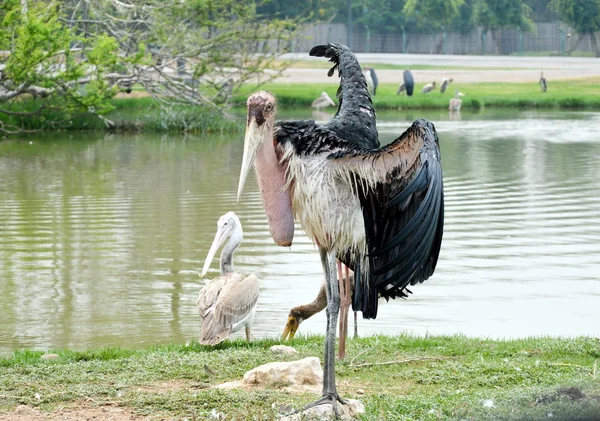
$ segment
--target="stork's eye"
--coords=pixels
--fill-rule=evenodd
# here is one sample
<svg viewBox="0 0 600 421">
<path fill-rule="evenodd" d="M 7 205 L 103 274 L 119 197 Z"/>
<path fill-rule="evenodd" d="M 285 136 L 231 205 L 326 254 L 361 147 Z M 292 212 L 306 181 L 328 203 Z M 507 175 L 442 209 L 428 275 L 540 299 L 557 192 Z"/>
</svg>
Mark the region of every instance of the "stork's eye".
<svg viewBox="0 0 600 421">
<path fill-rule="evenodd" d="M 266 105 L 265 109 L 268 113 L 269 112 L 273 109 L 273 105 L 269 103 L 269 104 Z"/>
</svg>

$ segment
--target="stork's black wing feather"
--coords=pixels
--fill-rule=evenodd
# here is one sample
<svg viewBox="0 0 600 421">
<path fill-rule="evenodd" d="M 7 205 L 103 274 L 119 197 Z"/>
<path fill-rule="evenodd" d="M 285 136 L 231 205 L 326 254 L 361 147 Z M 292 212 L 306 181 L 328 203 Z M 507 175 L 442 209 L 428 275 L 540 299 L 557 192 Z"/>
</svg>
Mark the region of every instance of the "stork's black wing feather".
<svg viewBox="0 0 600 421">
<path fill-rule="evenodd" d="M 426 120 L 417 120 L 406 132 L 390 145 L 376 150 L 352 150 L 347 146 L 330 155 L 331 159 L 339 160 L 339 174 L 352 173 L 351 179 L 356 179 L 355 190 L 361 203 L 365 227 L 369 268 L 368 273 L 363 269 L 362 284 L 356 285 L 353 309 L 362 311 L 365 318 L 376 318 L 378 297 L 391 298 L 406 296 L 406 288 L 428 279 L 434 272 L 440 251 L 443 229 L 444 208 L 442 173 L 438 141 L 434 126 Z"/>
<path fill-rule="evenodd" d="M 375 148 L 380 146 L 376 126 L 376 116 L 361 67 L 355 56 L 346 46 L 339 44 L 328 44 L 313 47 L 309 54 L 313 56 L 329 58 L 334 65 L 327 74 L 332 77 L 337 67 L 340 78 L 340 85 L 337 92 L 337 96 L 339 103 L 338 111 L 331 121 L 323 125 L 324 128 L 331 131 L 347 141 L 364 148 Z"/>
</svg>

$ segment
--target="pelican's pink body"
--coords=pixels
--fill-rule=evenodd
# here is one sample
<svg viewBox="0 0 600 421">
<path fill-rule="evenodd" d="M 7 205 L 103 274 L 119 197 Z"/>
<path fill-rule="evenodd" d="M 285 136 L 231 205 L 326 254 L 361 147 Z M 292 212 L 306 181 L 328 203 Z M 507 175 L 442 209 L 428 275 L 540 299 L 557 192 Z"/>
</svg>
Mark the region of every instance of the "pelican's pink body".
<svg viewBox="0 0 600 421">
<path fill-rule="evenodd" d="M 257 152 L 255 163 L 258 184 L 262 195 L 263 203 L 268 219 L 272 236 L 277 245 L 282 246 L 291 246 L 294 234 L 294 221 L 292 209 L 291 198 L 289 188 L 286 188 L 286 167 L 280 164 L 275 152 L 272 133 Z"/>
</svg>

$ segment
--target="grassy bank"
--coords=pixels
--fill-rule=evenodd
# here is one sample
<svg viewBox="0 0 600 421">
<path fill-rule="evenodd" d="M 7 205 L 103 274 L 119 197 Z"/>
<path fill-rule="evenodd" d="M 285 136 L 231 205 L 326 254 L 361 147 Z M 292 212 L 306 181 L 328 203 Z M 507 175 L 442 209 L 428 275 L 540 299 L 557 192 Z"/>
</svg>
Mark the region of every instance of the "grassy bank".
<svg viewBox="0 0 600 421">
<path fill-rule="evenodd" d="M 90 113 L 81 113 L 70 115 L 60 109 L 53 109 L 53 103 L 46 104 L 47 109 L 34 118 L 15 115 L 6 116 L 0 113 L 0 121 L 29 130 L 41 131 L 70 130 L 150 131 L 155 132 L 180 131 L 208 133 L 236 131 L 240 126 L 235 121 L 216 111 L 196 106 L 178 105 L 173 106 L 168 109 L 161 108 L 155 100 L 147 96 L 137 97 L 116 98 L 110 101 L 114 110 L 104 116 L 107 120 Z M 30 112 L 40 107 L 40 101 L 31 100 L 12 103 L 10 111 L 15 112 Z"/>
<path fill-rule="evenodd" d="M 360 399 L 366 406 L 366 420 L 457 420 L 461 419 L 536 420 L 595 420 L 600 418 L 600 338 L 559 339 L 545 338 L 504 341 L 472 339 L 459 336 L 444 337 L 380 336 L 349 340 L 347 359 L 337 364 L 338 387 L 343 396 Z M 143 350 L 104 349 L 87 351 L 59 351 L 56 360 L 41 360 L 42 351 L 21 351 L 0 360 L 0 419 L 14 419 L 17 405 L 27 405 L 42 411 L 53 411 L 58 418 L 65 411 L 82 411 L 108 407 L 156 419 L 206 419 L 213 409 L 224 412 L 227 420 L 274 419 L 280 406 L 290 404 L 297 409 L 317 398 L 310 394 L 289 395 L 274 387 L 267 390 L 229 391 L 210 388 L 223 382 L 240 379 L 244 372 L 263 363 L 322 355 L 322 337 L 298 338 L 292 343 L 300 353 L 295 356 L 275 356 L 267 349 L 277 341 L 261 340 L 248 345 L 241 341 L 227 342 L 213 349 L 196 344 L 164 346 Z M 421 357 L 440 357 L 426 360 Z"/>
<path fill-rule="evenodd" d="M 475 83 L 465 84 L 453 83 L 443 95 L 437 90 L 426 95 L 419 92 L 425 83 L 416 84 L 415 92 L 411 98 L 404 95 L 396 95 L 398 85 L 380 84 L 377 93 L 373 100 L 376 109 L 447 109 L 449 101 L 453 96 L 456 88 L 467 95 L 463 97 L 463 109 L 477 109 L 485 107 L 535 108 L 546 109 L 600 109 L 600 78 L 580 79 L 549 82 L 548 93 L 541 92 L 539 85 L 535 83 Z M 280 105 L 287 107 L 307 107 L 325 90 L 335 101 L 338 79 L 333 77 L 331 84 L 289 84 L 275 83 L 266 85 L 261 88 L 275 94 Z M 246 94 L 235 99 L 239 105 L 245 104 Z"/>
</svg>

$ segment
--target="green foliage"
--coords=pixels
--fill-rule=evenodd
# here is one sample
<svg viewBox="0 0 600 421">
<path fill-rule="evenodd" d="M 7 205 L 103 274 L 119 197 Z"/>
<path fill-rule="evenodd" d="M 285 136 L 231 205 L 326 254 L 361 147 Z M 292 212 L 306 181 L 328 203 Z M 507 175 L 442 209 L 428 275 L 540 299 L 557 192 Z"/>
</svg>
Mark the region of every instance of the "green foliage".
<svg viewBox="0 0 600 421">
<path fill-rule="evenodd" d="M 464 0 L 407 0 L 403 8 L 403 11 L 409 19 L 413 19 L 419 28 L 434 32 L 438 31 L 441 26 L 449 27 L 460 14 L 460 9 L 464 4 Z"/>
<path fill-rule="evenodd" d="M 592 33 L 600 31 L 600 0 L 551 0 L 551 8 L 557 12 L 561 20 L 573 27 L 578 33 Z"/>
<path fill-rule="evenodd" d="M 523 0 L 475 0 L 473 11 L 473 18 L 475 23 L 487 30 L 492 30 L 508 28 L 519 28 L 524 31 L 530 32 L 535 29 L 535 25 L 530 17 L 531 9 Z"/>
</svg>

